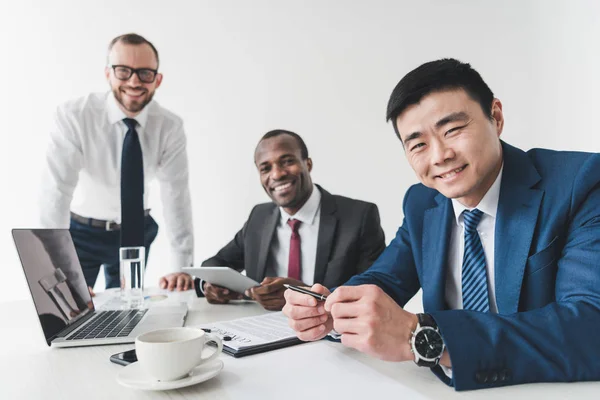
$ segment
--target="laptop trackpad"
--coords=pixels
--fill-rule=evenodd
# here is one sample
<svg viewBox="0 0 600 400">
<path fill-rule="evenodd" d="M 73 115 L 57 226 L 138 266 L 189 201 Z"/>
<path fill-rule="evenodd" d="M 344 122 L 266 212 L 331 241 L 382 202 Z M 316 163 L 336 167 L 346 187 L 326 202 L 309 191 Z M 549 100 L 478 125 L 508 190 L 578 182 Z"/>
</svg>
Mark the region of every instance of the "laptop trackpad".
<svg viewBox="0 0 600 400">
<path fill-rule="evenodd" d="M 156 307 L 149 310 L 145 317 L 137 327 L 132 331 L 131 336 L 136 336 L 149 331 L 159 329 L 184 326 L 185 318 L 187 311 L 187 305 L 184 304 L 180 306 Z"/>
</svg>

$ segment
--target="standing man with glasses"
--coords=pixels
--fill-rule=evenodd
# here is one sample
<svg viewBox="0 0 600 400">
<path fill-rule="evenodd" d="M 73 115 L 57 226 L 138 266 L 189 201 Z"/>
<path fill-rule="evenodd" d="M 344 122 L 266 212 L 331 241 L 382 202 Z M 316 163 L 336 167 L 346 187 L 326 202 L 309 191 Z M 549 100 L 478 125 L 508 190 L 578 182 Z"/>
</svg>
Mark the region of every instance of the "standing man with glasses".
<svg viewBox="0 0 600 400">
<path fill-rule="evenodd" d="M 191 203 L 188 182 L 188 162 L 186 152 L 186 140 L 181 119 L 152 100 L 156 90 L 161 84 L 163 76 L 158 72 L 159 64 L 158 52 L 152 43 L 138 34 L 124 34 L 113 39 L 109 46 L 105 75 L 111 89 L 108 93 L 94 93 L 66 103 L 58 107 L 47 153 L 40 207 L 42 226 L 50 228 L 69 227 L 88 286 L 93 287 L 102 264 L 105 268 L 106 288 L 119 287 L 119 247 L 145 246 L 147 258 L 150 247 L 158 232 L 158 226 L 150 214 L 148 189 L 150 181 L 155 177 L 159 180 L 167 231 L 172 252 L 171 261 L 176 269 L 193 264 L 193 233 Z M 172 274 L 161 280 L 161 286 L 185 291 L 193 286 L 187 274 Z"/>
</svg>

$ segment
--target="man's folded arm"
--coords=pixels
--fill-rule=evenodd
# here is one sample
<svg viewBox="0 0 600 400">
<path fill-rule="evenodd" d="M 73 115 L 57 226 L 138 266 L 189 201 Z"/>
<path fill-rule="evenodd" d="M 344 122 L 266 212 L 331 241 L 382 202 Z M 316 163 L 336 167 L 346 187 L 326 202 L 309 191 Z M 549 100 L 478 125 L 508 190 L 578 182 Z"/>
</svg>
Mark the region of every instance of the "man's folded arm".
<svg viewBox="0 0 600 400">
<path fill-rule="evenodd" d="M 508 315 L 481 313 L 459 310 L 431 312 L 439 327 L 450 355 L 454 384 L 457 390 L 461 390 L 531 382 L 559 382 L 600 380 L 600 337 L 597 333 L 600 322 L 600 269 L 598 261 L 600 254 L 600 185 L 592 184 L 592 190 L 575 190 L 571 200 L 573 216 L 566 234 L 560 260 L 529 276 L 540 280 L 540 273 L 552 273 L 551 267 L 556 266 L 555 301 L 537 309 Z"/>
<path fill-rule="evenodd" d="M 411 247 L 411 239 L 405 218 L 402 225 L 398 230 L 395 237 L 371 266 L 364 272 L 351 278 L 344 285 L 356 286 L 364 284 L 374 284 L 380 287 L 402 307 L 417 293 L 421 286 L 418 277 Z M 408 199 L 413 188 L 410 188 L 405 195 L 403 203 L 404 214 L 406 216 Z"/>
<path fill-rule="evenodd" d="M 397 232 L 396 236 L 371 267 L 364 272 L 351 278 L 343 285 L 354 286 L 366 284 L 373 284 L 378 286 L 382 289 L 402 307 L 415 295 L 420 288 L 420 286 L 409 243 L 409 234 L 405 227 L 405 223 Z"/>
<path fill-rule="evenodd" d="M 540 309 L 509 315 L 502 315 L 459 310 L 441 311 L 431 313 L 438 325 L 450 355 L 452 366 L 452 377 L 456 390 L 468 390 L 496 386 L 534 382 L 559 382 L 600 380 L 600 338 L 596 333 L 600 320 L 600 302 L 574 299 L 558 303 L 552 303 Z"/>
</svg>

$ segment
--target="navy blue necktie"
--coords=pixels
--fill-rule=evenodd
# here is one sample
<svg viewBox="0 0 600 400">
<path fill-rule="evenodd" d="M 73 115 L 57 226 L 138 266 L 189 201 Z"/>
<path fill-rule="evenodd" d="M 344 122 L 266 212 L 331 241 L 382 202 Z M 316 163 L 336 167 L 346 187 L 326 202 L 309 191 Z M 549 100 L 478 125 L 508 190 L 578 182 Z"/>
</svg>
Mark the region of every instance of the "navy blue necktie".
<svg viewBox="0 0 600 400">
<path fill-rule="evenodd" d="M 130 118 L 122 119 L 128 128 L 123 144 L 121 163 L 121 247 L 144 246 L 144 207 L 143 203 L 144 185 L 143 159 L 141 146 L 136 128 L 137 121 Z"/>
<path fill-rule="evenodd" d="M 463 309 L 484 312 L 489 312 L 489 303 L 487 281 L 486 261 L 483 247 L 476 228 L 480 221 L 483 213 L 477 209 L 470 211 L 463 211 L 464 225 L 464 235 L 465 239 L 462 272 L 462 283 Z"/>
</svg>

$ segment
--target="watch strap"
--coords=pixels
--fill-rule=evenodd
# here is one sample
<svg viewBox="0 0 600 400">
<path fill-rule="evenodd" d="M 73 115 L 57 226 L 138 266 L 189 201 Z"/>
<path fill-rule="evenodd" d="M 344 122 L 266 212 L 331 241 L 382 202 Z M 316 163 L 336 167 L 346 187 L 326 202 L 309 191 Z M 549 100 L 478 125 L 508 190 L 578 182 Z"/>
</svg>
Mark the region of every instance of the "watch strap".
<svg viewBox="0 0 600 400">
<path fill-rule="evenodd" d="M 421 327 L 425 326 L 437 328 L 437 324 L 431 315 L 422 313 L 418 314 L 417 313 L 418 322 Z"/>
<path fill-rule="evenodd" d="M 419 359 L 416 363 L 418 366 L 423 367 L 427 367 L 432 368 L 438 365 L 439 363 L 439 358 L 437 362 L 435 361 L 427 361 L 420 358 Z"/>
<path fill-rule="evenodd" d="M 199 278 L 195 277 L 194 280 L 194 287 L 197 297 L 202 298 L 200 297 L 205 297 L 204 292 L 204 284 L 207 283 L 203 280 Z"/>
</svg>

